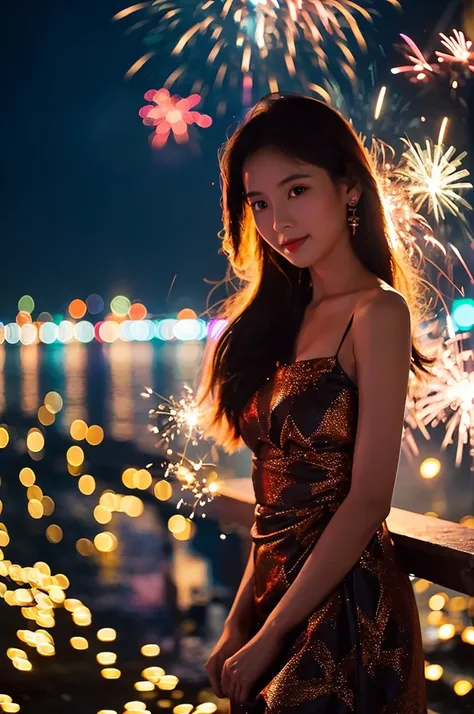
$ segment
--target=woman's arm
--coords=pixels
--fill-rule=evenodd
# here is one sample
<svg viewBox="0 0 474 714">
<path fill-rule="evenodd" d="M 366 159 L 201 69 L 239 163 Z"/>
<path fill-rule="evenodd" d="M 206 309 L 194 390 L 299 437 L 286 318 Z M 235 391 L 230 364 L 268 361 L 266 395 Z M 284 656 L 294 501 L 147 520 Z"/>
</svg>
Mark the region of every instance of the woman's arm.
<svg viewBox="0 0 474 714">
<path fill-rule="evenodd" d="M 252 542 L 250 553 L 244 573 L 232 606 L 226 619 L 226 625 L 238 625 L 236 626 L 246 625 L 250 619 L 250 615 L 252 611 L 253 605 L 254 577 L 254 553 L 255 545 L 253 541 Z"/>
<path fill-rule="evenodd" d="M 276 635 L 285 634 L 311 613 L 333 590 L 357 562 L 376 530 L 389 514 L 399 459 L 411 355 L 411 334 L 409 309 L 403 297 L 398 292 L 386 290 L 358 308 L 354 321 L 354 351 L 357 367 L 359 394 L 358 426 L 354 454 L 350 492 L 326 527 L 294 581 L 267 619 L 261 632 Z"/>
</svg>

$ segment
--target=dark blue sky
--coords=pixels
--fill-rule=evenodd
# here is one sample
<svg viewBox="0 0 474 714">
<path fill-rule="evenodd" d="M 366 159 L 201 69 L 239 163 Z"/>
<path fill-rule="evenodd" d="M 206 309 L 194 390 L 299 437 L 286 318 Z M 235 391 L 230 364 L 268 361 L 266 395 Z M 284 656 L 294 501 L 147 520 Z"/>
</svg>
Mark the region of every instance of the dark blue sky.
<svg viewBox="0 0 474 714">
<path fill-rule="evenodd" d="M 188 148 L 171 146 L 163 152 L 153 152 L 147 142 L 149 131 L 137 116 L 146 89 L 160 87 L 160 63 L 156 60 L 129 82 L 123 81 L 124 72 L 143 51 L 138 36 L 125 36 L 125 25 L 110 22 L 113 14 L 128 4 L 119 0 L 47 0 L 9 3 L 3 14 L 8 64 L 4 64 L 4 165 L 1 220 L 2 246 L 2 281 L 0 320 L 13 319 L 17 301 L 25 292 L 34 296 L 38 310 L 59 311 L 72 299 L 97 292 L 109 299 L 118 293 L 143 300 L 154 313 L 165 309 L 165 298 L 174 275 L 178 276 L 167 308 L 172 310 L 188 304 L 202 310 L 209 287 L 203 279 L 221 279 L 226 265 L 218 255 L 220 216 L 217 151 L 233 122 L 232 113 L 216 122 L 210 130 L 200 130 L 200 155 L 194 155 Z M 413 35 L 422 47 L 428 45 L 446 0 L 405 0 L 406 12 L 388 26 L 378 25 L 378 39 L 388 52 L 400 31 Z M 381 76 L 388 71 L 388 65 L 380 68 Z M 451 26 L 441 25 L 440 30 L 449 31 Z"/>
</svg>

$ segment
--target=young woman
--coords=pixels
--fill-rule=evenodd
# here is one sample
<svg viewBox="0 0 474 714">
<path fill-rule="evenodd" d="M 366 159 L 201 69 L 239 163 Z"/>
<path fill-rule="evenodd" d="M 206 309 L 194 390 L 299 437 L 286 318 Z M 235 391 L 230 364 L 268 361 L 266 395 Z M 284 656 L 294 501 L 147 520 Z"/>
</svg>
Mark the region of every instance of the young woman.
<svg viewBox="0 0 474 714">
<path fill-rule="evenodd" d="M 250 559 L 221 637 L 205 665 L 215 694 L 230 697 L 233 710 L 274 714 L 427 714 L 424 661 L 418 610 L 409 576 L 402 571 L 385 520 L 389 513 L 399 459 L 409 370 L 420 376 L 430 362 L 413 343 L 413 326 L 420 317 L 421 294 L 416 291 L 417 275 L 406 262 L 390 229 L 369 157 L 350 125 L 326 104 L 302 95 L 265 96 L 248 114 L 220 153 L 223 199 L 223 249 L 242 285 L 225 303 L 222 314 L 229 322 L 205 363 L 198 397 L 208 435 L 230 452 L 245 444 L 254 452 L 252 477 L 256 500 Z"/>
</svg>

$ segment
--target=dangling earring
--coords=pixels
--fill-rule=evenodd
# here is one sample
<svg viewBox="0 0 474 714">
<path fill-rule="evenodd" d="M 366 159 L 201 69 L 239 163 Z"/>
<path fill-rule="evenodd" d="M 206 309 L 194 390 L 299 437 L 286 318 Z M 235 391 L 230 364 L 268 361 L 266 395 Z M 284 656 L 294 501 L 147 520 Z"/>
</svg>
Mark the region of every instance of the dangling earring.
<svg viewBox="0 0 474 714">
<path fill-rule="evenodd" d="M 348 219 L 348 223 L 352 231 L 352 235 L 354 236 L 358 227 L 360 223 L 360 220 L 358 216 L 356 211 L 356 207 L 358 199 L 354 197 L 349 203 L 348 206 L 350 213 Z"/>
</svg>

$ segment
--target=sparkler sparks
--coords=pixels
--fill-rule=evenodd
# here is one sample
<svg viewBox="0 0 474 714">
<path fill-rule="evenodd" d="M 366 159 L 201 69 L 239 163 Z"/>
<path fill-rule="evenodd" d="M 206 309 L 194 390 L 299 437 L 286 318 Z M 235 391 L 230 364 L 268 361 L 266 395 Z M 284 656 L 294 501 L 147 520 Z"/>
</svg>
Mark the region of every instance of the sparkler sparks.
<svg viewBox="0 0 474 714">
<path fill-rule="evenodd" d="M 469 170 L 459 168 L 468 153 L 464 151 L 455 157 L 456 149 L 452 145 L 446 150 L 443 143 L 447 124 L 447 118 L 443 122 L 437 144 L 433 146 L 430 140 L 426 140 L 425 150 L 418 142 L 414 144 L 408 139 L 401 139 L 409 149 L 402 154 L 405 162 L 397 171 L 398 175 L 407 182 L 408 192 L 414 200 L 415 211 L 419 211 L 426 202 L 428 202 L 428 210 L 434 214 L 435 219 L 438 223 L 440 218 L 445 219 L 444 208 L 456 216 L 461 216 L 459 205 L 469 210 L 473 208 L 457 191 L 472 188 L 472 184 L 461 180 L 469 176 Z"/>
<path fill-rule="evenodd" d="M 149 416 L 156 418 L 160 421 L 160 426 L 155 426 L 151 428 L 152 433 L 159 434 L 160 438 L 156 445 L 158 447 L 166 446 L 166 455 L 170 458 L 164 475 L 165 479 L 171 476 L 177 478 L 181 483 L 181 491 L 191 491 L 194 497 L 190 519 L 193 519 L 198 505 L 202 507 L 211 502 L 218 493 L 219 486 L 218 475 L 215 471 L 206 472 L 205 469 L 215 468 L 216 464 L 205 461 L 206 457 L 192 459 L 189 453 L 190 447 L 197 447 L 203 435 L 203 431 L 199 427 L 199 410 L 192 390 L 188 385 L 183 384 L 184 396 L 178 400 L 172 395 L 167 399 L 147 386 L 141 396 L 149 399 L 153 394 L 161 400 L 157 408 L 149 409 Z M 184 439 L 184 447 L 181 453 L 173 449 L 174 444 L 182 435 Z M 182 498 L 177 505 L 178 510 L 184 502 Z M 178 460 L 170 460 L 174 453 Z"/>
</svg>

